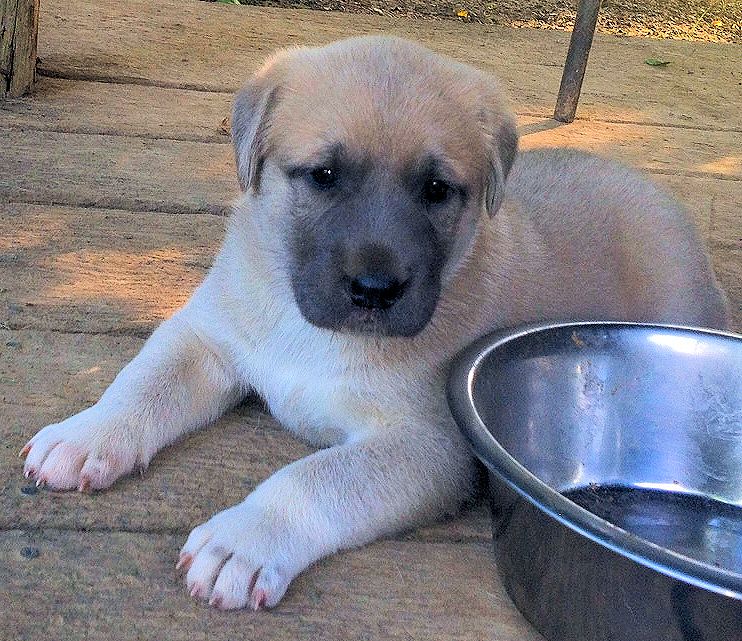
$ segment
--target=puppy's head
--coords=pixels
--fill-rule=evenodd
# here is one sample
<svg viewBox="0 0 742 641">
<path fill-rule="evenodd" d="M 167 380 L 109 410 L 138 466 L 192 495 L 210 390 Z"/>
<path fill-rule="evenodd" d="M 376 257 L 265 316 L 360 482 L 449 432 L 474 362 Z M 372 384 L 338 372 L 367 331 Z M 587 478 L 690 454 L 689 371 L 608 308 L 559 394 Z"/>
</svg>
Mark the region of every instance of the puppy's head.
<svg viewBox="0 0 742 641">
<path fill-rule="evenodd" d="M 302 316 L 315 325 L 336 330 L 410 336 L 419 332 L 432 316 L 443 285 L 468 251 L 484 211 L 493 216 L 501 202 L 506 178 L 517 149 L 516 130 L 494 79 L 478 70 L 437 55 L 418 45 L 396 38 L 368 37 L 341 41 L 322 48 L 286 50 L 271 59 L 237 97 L 233 115 L 233 135 L 240 185 L 255 202 L 251 215 L 264 217 L 263 232 L 275 235 L 272 253 L 281 256 L 274 268 L 285 269 Z"/>
</svg>

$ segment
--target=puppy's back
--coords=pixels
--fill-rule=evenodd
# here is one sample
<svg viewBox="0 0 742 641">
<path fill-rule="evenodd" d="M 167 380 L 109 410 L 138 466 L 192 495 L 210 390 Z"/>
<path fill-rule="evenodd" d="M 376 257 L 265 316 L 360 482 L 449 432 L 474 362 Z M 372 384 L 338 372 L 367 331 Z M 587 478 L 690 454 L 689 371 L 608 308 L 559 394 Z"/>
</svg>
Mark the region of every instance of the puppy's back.
<svg viewBox="0 0 742 641">
<path fill-rule="evenodd" d="M 654 184 L 634 171 L 617 163 L 572 149 L 545 149 L 520 153 L 509 178 L 507 192 L 508 210 L 530 227 L 538 240 L 540 254 L 553 264 L 546 266 L 560 282 L 555 283 L 577 312 L 599 315 L 603 310 L 628 320 L 683 323 L 725 329 L 728 324 L 727 303 L 715 280 L 708 256 L 694 224 L 678 203 Z"/>
</svg>

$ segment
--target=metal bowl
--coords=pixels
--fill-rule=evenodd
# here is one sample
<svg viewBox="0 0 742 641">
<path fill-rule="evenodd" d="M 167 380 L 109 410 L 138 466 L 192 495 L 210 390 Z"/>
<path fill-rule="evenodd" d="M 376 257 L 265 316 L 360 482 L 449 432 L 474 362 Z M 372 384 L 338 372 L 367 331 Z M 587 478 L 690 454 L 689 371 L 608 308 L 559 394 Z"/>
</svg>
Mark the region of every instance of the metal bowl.
<svg viewBox="0 0 742 641">
<path fill-rule="evenodd" d="M 624 323 L 573 323 L 526 328 L 493 334 L 478 341 L 456 360 L 449 379 L 448 396 L 454 417 L 489 470 L 496 562 L 509 595 L 530 622 L 551 641 L 742 641 L 742 336 L 698 329 Z"/>
</svg>

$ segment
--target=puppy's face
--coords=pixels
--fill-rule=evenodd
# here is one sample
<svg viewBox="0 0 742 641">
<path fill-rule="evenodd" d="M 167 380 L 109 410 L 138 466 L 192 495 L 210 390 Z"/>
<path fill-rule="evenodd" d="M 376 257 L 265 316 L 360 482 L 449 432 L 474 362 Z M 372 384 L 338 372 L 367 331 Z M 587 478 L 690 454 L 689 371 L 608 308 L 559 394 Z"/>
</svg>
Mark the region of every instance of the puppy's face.
<svg viewBox="0 0 742 641">
<path fill-rule="evenodd" d="M 454 63 L 412 43 L 390 38 L 365 38 L 342 41 L 324 48 L 288 51 L 271 60 L 237 99 L 232 127 L 242 188 L 253 191 L 256 198 L 275 192 L 268 212 L 257 206 L 258 214 L 273 219 L 281 256 L 299 309 L 308 322 L 334 330 L 408 336 L 418 333 L 432 317 L 444 282 L 467 251 L 483 210 L 496 211 L 517 143 L 514 127 L 490 78 L 472 68 Z"/>
</svg>

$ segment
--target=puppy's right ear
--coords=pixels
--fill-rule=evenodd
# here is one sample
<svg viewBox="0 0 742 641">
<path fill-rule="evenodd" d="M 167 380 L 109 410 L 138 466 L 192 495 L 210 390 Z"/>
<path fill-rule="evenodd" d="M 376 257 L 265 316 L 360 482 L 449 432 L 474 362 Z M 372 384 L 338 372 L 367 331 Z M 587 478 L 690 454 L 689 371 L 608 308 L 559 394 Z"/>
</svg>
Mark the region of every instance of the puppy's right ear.
<svg viewBox="0 0 742 641">
<path fill-rule="evenodd" d="M 270 125 L 271 114 L 276 103 L 279 90 L 276 75 L 273 71 L 273 65 L 269 62 L 256 75 L 236 96 L 232 114 L 232 135 L 239 183 L 243 192 L 252 189 L 258 191 L 261 171 L 268 151 L 267 144 L 267 136 Z"/>
<path fill-rule="evenodd" d="M 497 81 L 487 74 L 482 74 L 482 114 L 481 118 L 489 168 L 489 174 L 486 181 L 485 202 L 487 210 L 491 218 L 497 212 L 504 198 L 506 179 L 517 155 L 518 147 L 518 137 L 515 118 L 508 105 L 504 94 Z"/>
</svg>

